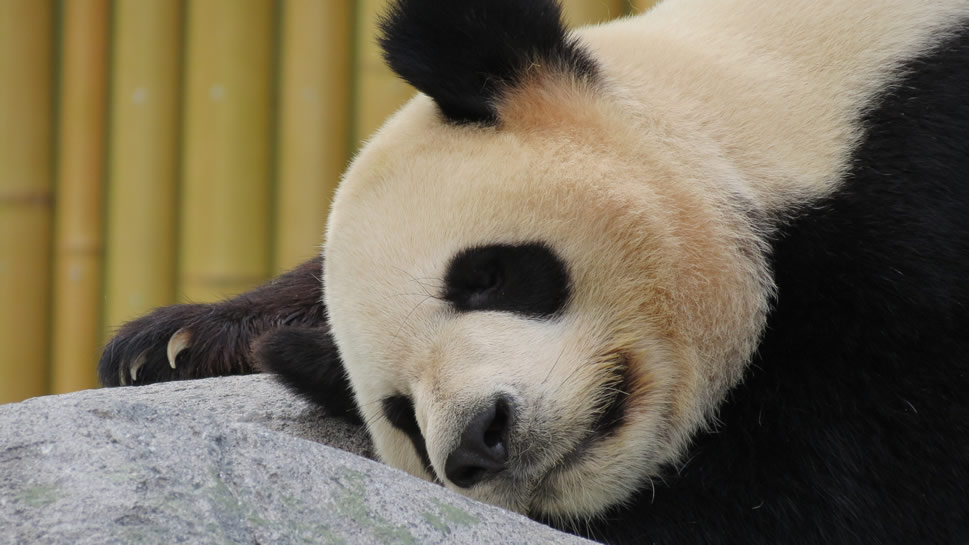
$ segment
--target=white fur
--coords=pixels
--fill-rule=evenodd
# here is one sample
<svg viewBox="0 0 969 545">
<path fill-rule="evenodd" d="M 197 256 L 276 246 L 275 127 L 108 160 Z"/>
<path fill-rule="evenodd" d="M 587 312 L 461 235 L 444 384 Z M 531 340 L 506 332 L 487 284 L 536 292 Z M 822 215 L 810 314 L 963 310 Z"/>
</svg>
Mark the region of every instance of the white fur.
<svg viewBox="0 0 969 545">
<path fill-rule="evenodd" d="M 579 36 L 602 67 L 605 83 L 595 87 L 535 67 L 524 85 L 504 98 L 499 127 L 459 126 L 445 123 L 429 98 L 419 95 L 388 121 L 355 160 L 338 191 L 328 225 L 324 292 L 334 335 L 380 457 L 414 474 L 428 477 L 409 441 L 382 418 L 380 399 L 399 393 L 413 397 L 435 474 L 444 481 L 444 462 L 478 403 L 496 392 L 511 392 L 520 402 L 510 468 L 497 478 L 461 492 L 514 510 L 563 518 L 591 517 L 643 487 L 663 464 L 676 462 L 693 435 L 710 421 L 728 389 L 739 381 L 762 329 L 772 289 L 764 254 L 765 219 L 833 190 L 860 136 L 859 116 L 905 61 L 937 43 L 944 29 L 969 15 L 967 0 L 792 1 L 731 0 L 669 0 L 642 16 L 581 30 Z M 455 313 L 439 297 L 446 265 L 459 250 L 476 245 L 536 241 L 547 243 L 567 263 L 573 284 L 571 301 L 560 319 L 541 321 L 498 312 Z M 619 355 L 630 359 L 635 385 L 625 423 L 617 433 L 597 443 L 567 470 L 558 467 L 587 433 Z"/>
</svg>

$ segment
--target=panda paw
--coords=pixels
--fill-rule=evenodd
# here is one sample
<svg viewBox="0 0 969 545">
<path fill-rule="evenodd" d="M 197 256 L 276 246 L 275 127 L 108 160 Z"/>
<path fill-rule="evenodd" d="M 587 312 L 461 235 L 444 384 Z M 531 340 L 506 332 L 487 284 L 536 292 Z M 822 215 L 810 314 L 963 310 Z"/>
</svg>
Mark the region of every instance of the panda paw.
<svg viewBox="0 0 969 545">
<path fill-rule="evenodd" d="M 159 382 L 252 372 L 251 356 L 249 352 L 250 339 L 242 322 L 236 316 L 226 315 L 221 304 L 183 304 L 159 308 L 147 315 L 125 324 L 106 346 L 99 361 L 98 370 L 100 382 L 105 386 L 143 385 Z"/>
</svg>

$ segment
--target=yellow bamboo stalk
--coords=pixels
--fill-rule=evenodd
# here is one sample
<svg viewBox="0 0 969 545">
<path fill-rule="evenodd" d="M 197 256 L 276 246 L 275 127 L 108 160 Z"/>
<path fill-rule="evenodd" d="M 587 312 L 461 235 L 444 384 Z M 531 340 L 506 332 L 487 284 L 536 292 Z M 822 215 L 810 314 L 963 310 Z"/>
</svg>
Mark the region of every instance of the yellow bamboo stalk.
<svg viewBox="0 0 969 545">
<path fill-rule="evenodd" d="M 181 201 L 179 278 L 181 297 L 193 301 L 209 301 L 248 289 L 265 279 L 270 271 L 269 250 L 270 175 L 273 35 L 275 11 L 270 0 L 204 0 L 190 3 L 188 19 L 186 107 L 183 154 L 184 164 Z"/>
<path fill-rule="evenodd" d="M 124 322 L 142 314 L 151 308 L 173 302 L 175 287 L 175 205 L 177 192 L 182 16 L 182 2 L 178 0 L 114 0 L 114 26 L 111 53 L 110 139 L 108 161 L 107 215 L 104 324 L 107 335 Z"/>
<path fill-rule="evenodd" d="M 58 197 L 55 209 L 55 252 L 53 320 L 52 393 L 61 393 L 96 387 L 96 358 L 99 342 L 99 320 L 102 252 L 101 235 L 105 101 L 106 97 L 108 0 L 73 0 L 63 4 L 62 23 L 60 106 L 58 160 Z"/>
<path fill-rule="evenodd" d="M 282 23 L 280 113 L 274 269 L 278 274 L 318 253 L 330 199 L 348 159 L 351 25 L 351 0 L 288 0 L 285 4 Z"/>
<path fill-rule="evenodd" d="M 563 0 L 562 5 L 565 22 L 572 27 L 605 22 L 625 14 L 624 0 Z"/>
<path fill-rule="evenodd" d="M 52 135 L 53 9 L 51 1 L 31 0 L 2 0 L 0 4 L 0 152 L 0 302 L 0 404 L 46 393 L 48 386 L 48 297 L 50 274 L 51 184 Z"/>
<path fill-rule="evenodd" d="M 659 0 L 630 0 L 633 13 L 641 13 L 649 9 L 653 6 L 658 3 Z"/>
<path fill-rule="evenodd" d="M 389 115 L 395 111 L 415 93 L 414 89 L 400 79 L 386 66 L 377 43 L 378 28 L 377 23 L 379 16 L 385 12 L 391 0 L 358 0 L 356 10 L 356 24 L 354 78 L 356 101 L 354 115 L 352 139 L 355 149 L 378 128 Z"/>
</svg>

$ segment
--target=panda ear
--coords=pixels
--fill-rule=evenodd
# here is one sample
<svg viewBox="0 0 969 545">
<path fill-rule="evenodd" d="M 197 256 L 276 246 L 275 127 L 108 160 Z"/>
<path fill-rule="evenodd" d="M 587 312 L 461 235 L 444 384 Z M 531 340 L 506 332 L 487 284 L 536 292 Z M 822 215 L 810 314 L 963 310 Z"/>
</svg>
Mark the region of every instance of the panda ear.
<svg viewBox="0 0 969 545">
<path fill-rule="evenodd" d="M 387 62 L 397 74 L 434 100 L 448 120 L 458 123 L 497 123 L 497 103 L 503 90 L 520 83 L 532 65 L 573 74 L 581 78 L 595 79 L 597 71 L 594 61 L 567 32 L 556 0 L 396 0 L 380 23 L 382 34 L 379 40 Z"/>
</svg>

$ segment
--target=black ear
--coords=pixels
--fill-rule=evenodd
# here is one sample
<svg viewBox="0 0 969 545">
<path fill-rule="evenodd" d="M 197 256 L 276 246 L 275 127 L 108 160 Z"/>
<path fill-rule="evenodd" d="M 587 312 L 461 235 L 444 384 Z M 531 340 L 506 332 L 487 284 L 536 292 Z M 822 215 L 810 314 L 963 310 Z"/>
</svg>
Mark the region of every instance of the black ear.
<svg viewBox="0 0 969 545">
<path fill-rule="evenodd" d="M 396 73 L 419 90 L 433 98 L 447 118 L 455 122 L 495 123 L 497 119 L 496 102 L 503 90 L 519 82 L 531 65 L 538 65 L 541 69 L 570 72 L 581 77 L 594 78 L 598 69 L 592 59 L 567 32 L 556 0 L 396 0 L 381 23 L 382 36 L 379 40 L 387 62 Z"/>
<path fill-rule="evenodd" d="M 287 326 L 267 332 L 253 343 L 253 356 L 259 367 L 268 372 L 275 373 L 284 385 L 294 392 L 323 407 L 329 415 L 346 418 L 356 423 L 362 423 L 354 399 L 352 390 L 333 340 L 324 328 L 294 327 Z"/>
</svg>

